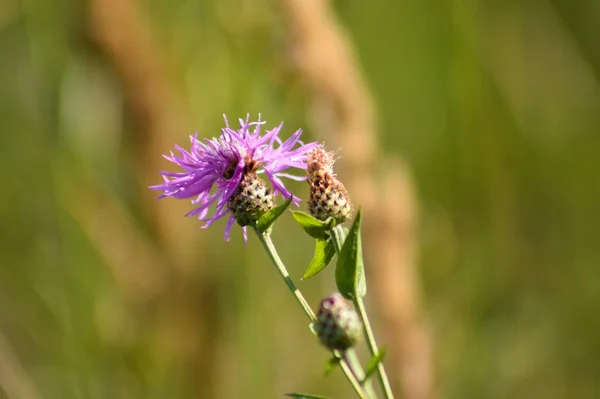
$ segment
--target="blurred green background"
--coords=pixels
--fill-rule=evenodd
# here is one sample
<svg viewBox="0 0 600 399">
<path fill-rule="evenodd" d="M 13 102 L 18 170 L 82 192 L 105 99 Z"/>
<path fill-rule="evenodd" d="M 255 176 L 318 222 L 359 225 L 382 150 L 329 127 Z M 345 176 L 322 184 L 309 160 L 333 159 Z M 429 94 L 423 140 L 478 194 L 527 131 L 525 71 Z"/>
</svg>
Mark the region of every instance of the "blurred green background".
<svg viewBox="0 0 600 399">
<path fill-rule="evenodd" d="M 196 220 L 181 217 L 191 207 L 186 201 L 164 200 L 156 203 L 146 185 L 160 182 L 158 171 L 171 167 L 161 158 L 176 142 L 186 147 L 190 133 L 213 136 L 222 125 L 223 112 L 231 119 L 260 112 L 270 125 L 286 120 L 284 136 L 303 126 L 308 139 L 316 138 L 305 121 L 313 96 L 291 64 L 285 20 L 279 3 L 259 0 L 88 0 L 0 0 L 0 221 L 0 398 L 275 398 L 292 391 L 306 391 L 340 398 L 353 396 L 341 374 L 322 376 L 328 353 L 316 344 L 301 313 L 252 236 L 246 249 L 238 228 L 229 243 L 222 242 L 223 222 L 203 231 Z M 600 394 L 600 238 L 595 230 L 600 224 L 600 3 L 595 0 L 489 0 L 372 1 L 338 0 L 330 4 L 348 32 L 376 104 L 382 154 L 402 156 L 413 174 L 419 203 L 418 270 L 426 322 L 431 329 L 436 398 L 597 398 Z M 312 254 L 311 244 L 288 219 L 282 221 L 274 238 L 295 279 L 300 277 Z M 335 288 L 330 269 L 320 278 L 300 283 L 312 304 Z"/>
</svg>

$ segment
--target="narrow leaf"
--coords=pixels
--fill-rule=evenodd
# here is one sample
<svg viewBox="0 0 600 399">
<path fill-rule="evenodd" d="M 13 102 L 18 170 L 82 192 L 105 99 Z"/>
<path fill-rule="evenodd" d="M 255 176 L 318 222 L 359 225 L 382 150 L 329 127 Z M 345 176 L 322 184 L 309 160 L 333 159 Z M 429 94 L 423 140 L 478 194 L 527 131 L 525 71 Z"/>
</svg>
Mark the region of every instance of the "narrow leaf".
<svg viewBox="0 0 600 399">
<path fill-rule="evenodd" d="M 292 196 L 285 201 L 285 202 L 278 206 L 272 209 L 260 217 L 257 222 L 257 228 L 260 233 L 264 233 L 287 208 L 288 208 L 292 201 Z"/>
<path fill-rule="evenodd" d="M 335 254 L 335 248 L 331 240 L 317 239 L 314 254 L 312 259 L 302 279 L 304 280 L 314 276 L 323 270 L 330 263 L 333 258 Z"/>
<path fill-rule="evenodd" d="M 298 211 L 292 211 L 293 216 L 297 222 L 301 225 L 307 234 L 312 237 L 318 239 L 324 239 L 326 235 L 326 231 L 331 228 L 331 226 L 333 219 L 329 218 L 328 220 L 324 221 L 319 220 L 308 214 L 304 212 Z"/>
<path fill-rule="evenodd" d="M 289 393 L 284 395 L 286 395 L 286 396 L 297 399 L 328 399 L 325 397 L 316 395 L 300 393 Z"/>
<path fill-rule="evenodd" d="M 326 375 L 327 375 L 332 371 L 338 366 L 339 366 L 341 359 L 335 356 L 333 356 L 328 362 L 326 366 L 325 376 Z"/>
<path fill-rule="evenodd" d="M 381 363 L 385 357 L 387 353 L 387 349 L 385 348 L 380 348 L 378 353 L 370 359 L 365 372 L 365 376 L 363 381 L 366 381 L 372 374 L 376 372 L 378 367 L 379 363 Z"/>
<path fill-rule="evenodd" d="M 362 211 L 359 209 L 356 217 L 349 231 L 338 257 L 335 276 L 338 289 L 347 299 L 352 299 L 358 297 L 362 297 L 366 295 L 366 284 L 364 272 L 364 267 L 362 255 L 361 233 L 360 232 L 362 216 Z"/>
</svg>

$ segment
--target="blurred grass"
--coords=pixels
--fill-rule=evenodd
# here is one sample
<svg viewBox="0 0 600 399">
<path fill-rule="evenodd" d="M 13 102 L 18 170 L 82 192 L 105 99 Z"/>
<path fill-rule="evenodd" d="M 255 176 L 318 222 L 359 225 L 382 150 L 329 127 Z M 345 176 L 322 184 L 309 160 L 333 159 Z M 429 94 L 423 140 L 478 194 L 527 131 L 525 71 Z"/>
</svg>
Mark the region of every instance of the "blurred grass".
<svg viewBox="0 0 600 399">
<path fill-rule="evenodd" d="M 145 180 L 167 166 L 150 143 L 149 134 L 114 63 L 90 32 L 90 2 L 29 0 L 0 2 L 0 142 L 2 194 L 0 198 L 0 397 L 89 398 L 281 397 L 282 392 L 301 390 L 346 397 L 350 394 L 341 376 L 321 377 L 327 354 L 313 342 L 302 317 L 253 239 L 245 249 L 238 231 L 229 243 L 222 243 L 222 223 L 208 230 L 198 229 L 195 221 L 180 217 L 188 206 L 167 200 L 155 203 Z M 363 2 L 352 0 L 334 3 L 340 17 L 350 31 L 377 102 L 384 153 L 403 155 L 411 166 L 418 188 L 422 216 L 420 268 L 428 317 L 433 327 L 439 396 L 453 398 L 595 398 L 600 390 L 600 323 L 597 315 L 600 304 L 600 248 L 595 230 L 598 226 L 600 126 L 600 9 L 596 1 L 391 1 Z M 286 133 L 304 126 L 311 98 L 293 68 L 278 7 L 272 2 L 155 0 L 138 3 L 154 33 L 156 51 L 182 107 L 181 131 L 164 131 L 160 143 L 186 143 L 191 132 L 212 136 L 222 124 L 221 113 L 234 117 L 260 112 L 270 124 L 285 120 Z M 298 232 L 290 221 L 283 221 L 274 237 L 295 278 L 300 276 L 310 256 L 310 241 L 286 242 L 284 236 Z M 334 288 L 330 279 L 302 282 L 312 303 Z"/>
</svg>

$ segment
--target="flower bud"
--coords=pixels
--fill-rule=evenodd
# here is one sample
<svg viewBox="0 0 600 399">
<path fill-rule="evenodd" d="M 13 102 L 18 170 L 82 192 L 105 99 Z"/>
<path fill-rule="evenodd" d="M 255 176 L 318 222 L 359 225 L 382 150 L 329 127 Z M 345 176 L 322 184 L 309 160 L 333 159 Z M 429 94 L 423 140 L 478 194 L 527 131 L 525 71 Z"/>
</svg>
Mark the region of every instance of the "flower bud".
<svg viewBox="0 0 600 399">
<path fill-rule="evenodd" d="M 348 193 L 343 184 L 336 179 L 333 170 L 333 154 L 324 150 L 322 146 L 317 148 L 308 153 L 307 181 L 310 187 L 310 197 L 308 203 L 309 211 L 312 216 L 323 221 L 331 217 L 335 219 L 337 223 L 343 223 L 350 215 L 352 211 L 352 205 Z"/>
<path fill-rule="evenodd" d="M 247 226 L 258 220 L 261 216 L 273 208 L 273 194 L 271 190 L 262 179 L 258 178 L 255 173 L 249 173 L 244 175 L 238 187 L 235 192 L 230 198 L 227 203 L 229 211 L 235 216 L 236 220 L 240 226 Z"/>
<path fill-rule="evenodd" d="M 358 315 L 354 309 L 340 293 L 335 293 L 322 300 L 317 316 L 318 324 L 316 327 L 317 334 L 322 344 L 331 349 L 344 350 L 353 346 L 359 341 L 362 336 L 362 324 Z"/>
</svg>

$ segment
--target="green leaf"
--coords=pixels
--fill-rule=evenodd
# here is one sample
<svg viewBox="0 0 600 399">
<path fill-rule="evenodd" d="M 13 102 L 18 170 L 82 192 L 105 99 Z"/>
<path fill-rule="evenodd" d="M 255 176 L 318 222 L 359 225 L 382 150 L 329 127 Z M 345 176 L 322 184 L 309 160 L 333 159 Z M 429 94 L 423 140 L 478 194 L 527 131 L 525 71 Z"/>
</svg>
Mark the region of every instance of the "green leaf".
<svg viewBox="0 0 600 399">
<path fill-rule="evenodd" d="M 298 211 L 292 211 L 293 216 L 297 222 L 301 225 L 307 234 L 314 238 L 319 239 L 324 239 L 326 236 L 326 231 L 332 228 L 333 218 L 330 218 L 325 221 L 319 220 L 308 214 L 304 212 Z"/>
<path fill-rule="evenodd" d="M 332 371 L 338 366 L 339 366 L 341 359 L 335 356 L 333 356 L 327 363 L 326 368 L 325 375 L 327 375 Z"/>
<path fill-rule="evenodd" d="M 300 393 L 289 393 L 284 395 L 286 395 L 286 396 L 297 399 L 328 399 L 325 397 L 316 395 Z"/>
<path fill-rule="evenodd" d="M 372 374 L 376 372 L 377 370 L 378 365 L 382 362 L 385 357 L 387 353 L 387 349 L 385 348 L 381 348 L 376 355 L 371 358 L 367 366 L 364 379 L 363 378 L 363 382 L 370 378 Z"/>
<path fill-rule="evenodd" d="M 362 211 L 359 209 L 356 217 L 349 231 L 338 257 L 335 274 L 337 287 L 341 294 L 348 299 L 352 299 L 365 296 L 367 291 L 362 254 L 361 234 L 360 232 L 362 217 Z"/>
<path fill-rule="evenodd" d="M 284 211 L 288 208 L 292 201 L 292 196 L 285 201 L 285 202 L 278 206 L 272 209 L 260 217 L 257 222 L 257 228 L 260 233 L 264 233 L 275 221 Z"/>
<path fill-rule="evenodd" d="M 314 254 L 312 259 L 302 279 L 304 280 L 314 276 L 323 270 L 330 263 L 333 258 L 335 254 L 335 248 L 331 240 L 321 239 L 317 239 Z"/>
</svg>

